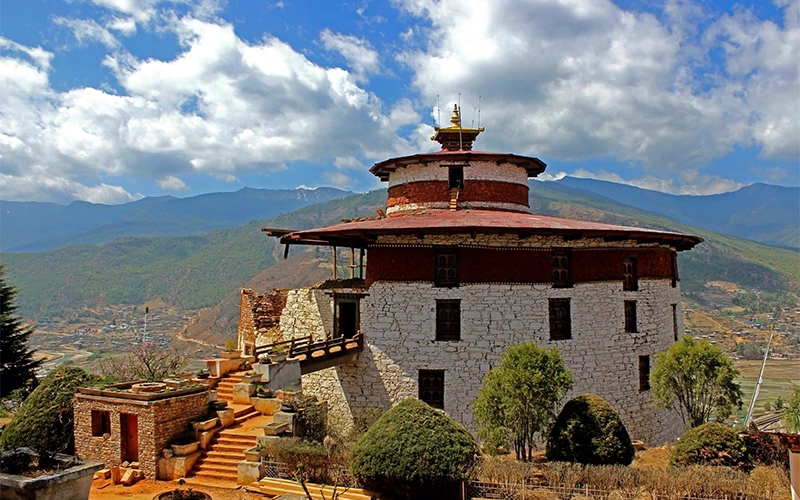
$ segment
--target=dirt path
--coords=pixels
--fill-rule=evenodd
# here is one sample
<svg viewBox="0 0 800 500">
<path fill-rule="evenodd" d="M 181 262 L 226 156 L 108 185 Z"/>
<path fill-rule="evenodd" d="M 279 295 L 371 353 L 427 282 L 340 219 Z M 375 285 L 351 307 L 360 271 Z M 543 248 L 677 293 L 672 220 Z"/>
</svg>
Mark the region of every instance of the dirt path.
<svg viewBox="0 0 800 500">
<path fill-rule="evenodd" d="M 156 494 L 178 488 L 187 489 L 192 486 L 188 484 L 180 486 L 175 481 L 164 481 L 144 480 L 128 487 L 120 485 L 111 485 L 101 488 L 102 484 L 106 484 L 110 481 L 96 479 L 92 484 L 88 500 L 113 500 L 121 498 L 135 500 L 152 500 Z M 241 489 L 231 490 L 203 486 L 195 488 L 210 494 L 214 500 L 252 500 L 257 499 L 262 500 L 270 497 L 259 493 L 248 492 Z"/>
</svg>

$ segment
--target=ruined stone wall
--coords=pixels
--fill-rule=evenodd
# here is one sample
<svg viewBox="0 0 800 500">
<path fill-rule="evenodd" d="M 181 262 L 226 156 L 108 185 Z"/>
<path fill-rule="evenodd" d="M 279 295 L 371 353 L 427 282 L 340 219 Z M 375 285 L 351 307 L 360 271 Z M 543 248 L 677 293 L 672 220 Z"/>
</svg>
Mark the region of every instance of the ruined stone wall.
<svg viewBox="0 0 800 500">
<path fill-rule="evenodd" d="M 138 436 L 139 466 L 147 478 L 155 478 L 157 461 L 163 448 L 179 437 L 186 430 L 190 428 L 190 422 L 200 420 L 208 411 L 209 392 L 205 392 L 150 402 L 78 394 L 73 401 L 75 449 L 78 456 L 103 462 L 107 468 L 121 464 L 120 414 L 136 414 L 138 419 Z M 92 410 L 107 411 L 110 415 L 111 432 L 103 436 L 92 436 Z"/>
<path fill-rule="evenodd" d="M 279 323 L 281 314 L 286 303 L 287 290 L 274 289 L 270 292 L 259 294 L 249 289 L 242 289 L 240 301 L 240 316 L 238 332 L 238 348 L 249 354 L 248 347 L 280 341 L 279 334 L 276 328 Z"/>
<path fill-rule="evenodd" d="M 445 370 L 444 411 L 471 430 L 475 430 L 471 406 L 489 369 L 497 365 L 505 347 L 526 342 L 535 342 L 544 347 L 558 347 L 574 377 L 575 385 L 568 397 L 588 392 L 603 396 L 619 412 L 632 437 L 654 445 L 673 440 L 684 430 L 677 412 L 656 410 L 652 407 L 650 391 L 639 392 L 638 356 L 650 355 L 652 368 L 654 355 L 667 349 L 674 342 L 672 304 L 680 304 L 680 288 L 671 286 L 670 279 L 640 279 L 638 291 L 623 291 L 621 282 L 580 283 L 571 288 L 555 289 L 548 285 L 475 284 L 452 288 L 435 288 L 429 283 L 374 283 L 361 303 L 361 327 L 367 342 L 355 365 L 335 367 L 302 377 L 304 390 L 329 401 L 331 412 L 344 412 L 339 418 L 346 420 L 372 407 L 387 409 L 405 398 L 418 396 L 418 374 L 421 369 Z M 436 299 L 461 299 L 461 341 L 435 341 L 435 303 Z M 549 341 L 548 298 L 571 298 L 572 339 Z M 637 300 L 638 333 L 624 332 L 624 300 Z"/>
<path fill-rule="evenodd" d="M 280 329 L 284 339 L 298 338 L 311 335 L 314 341 L 320 341 L 331 337 L 333 330 L 333 302 L 330 292 L 321 289 L 311 288 L 304 288 L 289 291 L 286 300 L 286 304 L 280 319 Z M 268 343 L 259 341 L 258 345 Z"/>
</svg>

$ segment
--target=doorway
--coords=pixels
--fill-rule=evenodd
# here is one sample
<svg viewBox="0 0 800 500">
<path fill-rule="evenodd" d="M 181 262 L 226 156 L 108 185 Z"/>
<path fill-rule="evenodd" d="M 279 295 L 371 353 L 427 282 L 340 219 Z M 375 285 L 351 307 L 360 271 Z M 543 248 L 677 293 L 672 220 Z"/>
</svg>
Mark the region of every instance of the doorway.
<svg viewBox="0 0 800 500">
<path fill-rule="evenodd" d="M 121 461 L 135 462 L 139 460 L 138 425 L 138 416 L 135 414 L 120 413 L 120 433 L 121 455 Z"/>
</svg>

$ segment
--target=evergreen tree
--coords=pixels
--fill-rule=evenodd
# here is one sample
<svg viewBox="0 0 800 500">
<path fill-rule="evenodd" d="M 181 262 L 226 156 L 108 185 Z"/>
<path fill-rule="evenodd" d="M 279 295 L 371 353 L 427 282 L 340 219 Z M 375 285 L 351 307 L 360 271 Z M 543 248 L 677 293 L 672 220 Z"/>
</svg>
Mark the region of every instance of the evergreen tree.
<svg viewBox="0 0 800 500">
<path fill-rule="evenodd" d="M 33 352 L 28 348 L 27 341 L 33 329 L 23 326 L 20 318 L 16 316 L 17 306 L 15 300 L 17 291 L 14 286 L 6 283 L 4 275 L 4 268 L 0 263 L 0 397 L 6 397 L 14 390 L 26 386 L 35 380 L 35 371 L 42 362 L 33 359 Z"/>
</svg>

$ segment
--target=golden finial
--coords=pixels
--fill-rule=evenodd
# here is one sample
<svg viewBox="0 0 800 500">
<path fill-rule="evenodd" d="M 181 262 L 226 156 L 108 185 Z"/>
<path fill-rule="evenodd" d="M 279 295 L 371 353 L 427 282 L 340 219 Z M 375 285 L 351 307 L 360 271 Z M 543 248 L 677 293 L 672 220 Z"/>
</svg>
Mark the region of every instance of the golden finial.
<svg viewBox="0 0 800 500">
<path fill-rule="evenodd" d="M 456 127 L 461 127 L 461 120 L 459 111 L 458 106 L 457 104 L 454 104 L 453 113 L 450 121 L 453 126 Z"/>
</svg>

